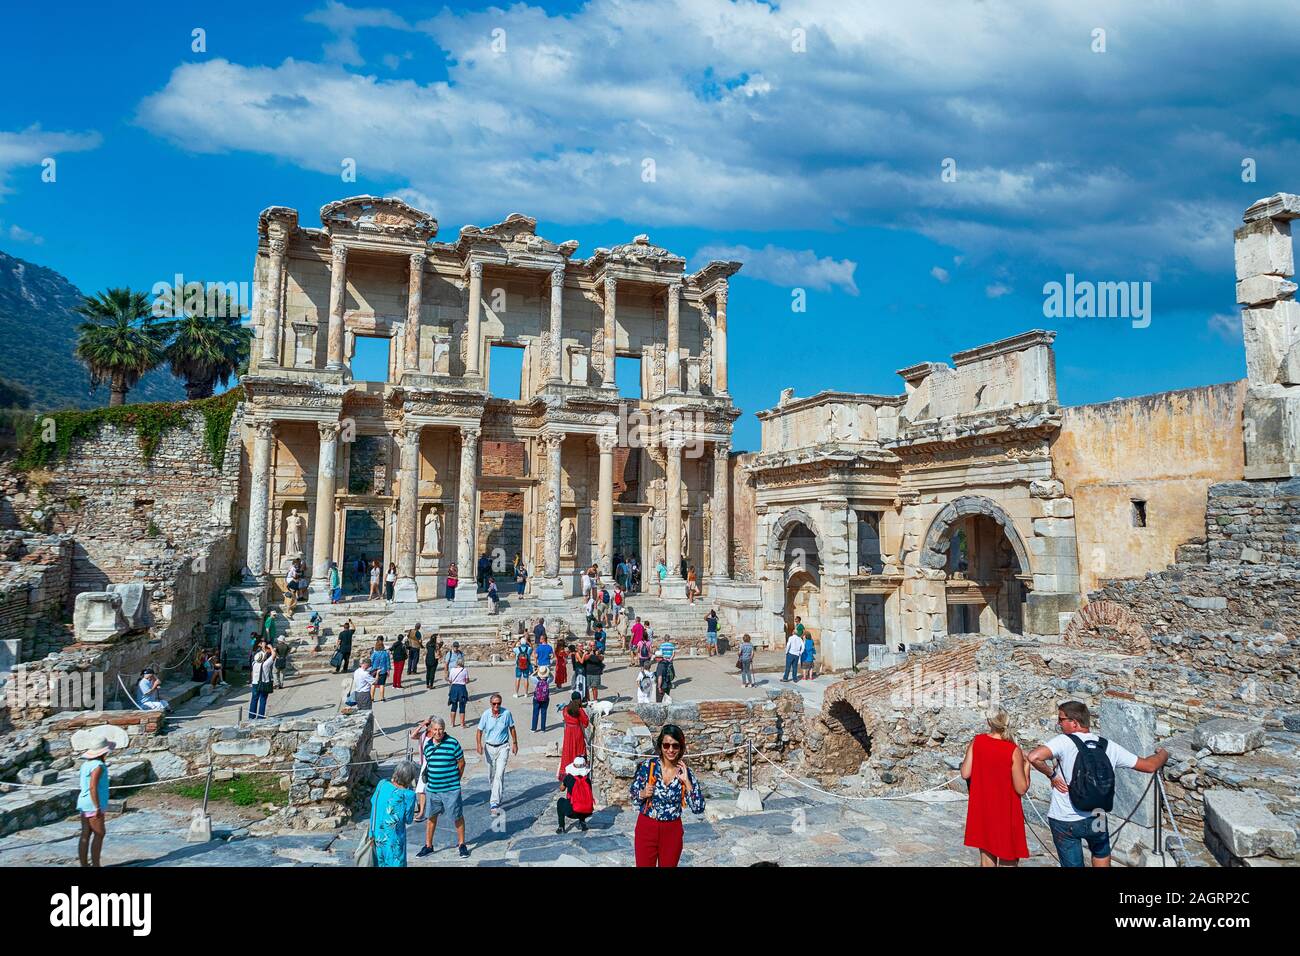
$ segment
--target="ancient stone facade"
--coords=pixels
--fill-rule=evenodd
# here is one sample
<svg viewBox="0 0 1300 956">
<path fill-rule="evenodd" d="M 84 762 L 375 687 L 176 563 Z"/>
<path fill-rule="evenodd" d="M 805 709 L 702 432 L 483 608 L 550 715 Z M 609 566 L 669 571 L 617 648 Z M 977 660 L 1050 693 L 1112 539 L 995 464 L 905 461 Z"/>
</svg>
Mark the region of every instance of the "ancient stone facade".
<svg viewBox="0 0 1300 956">
<path fill-rule="evenodd" d="M 682 592 L 681 560 L 723 585 L 730 580 L 728 473 L 732 423 L 738 414 L 727 391 L 726 307 L 728 279 L 740 264 L 716 261 L 689 275 L 683 259 L 644 237 L 576 259 L 577 242 L 554 243 L 536 234 L 534 220 L 518 214 L 487 228 L 465 226 L 453 242 L 436 242 L 437 221 L 397 200 L 358 196 L 324 206 L 319 229 L 299 226 L 297 211 L 273 206 L 259 217 L 254 359 L 244 384 L 250 400 L 244 435 L 251 467 L 242 500 L 244 561 L 251 579 L 279 581 L 294 558 L 303 560 L 318 598 L 327 587 L 330 562 L 339 564 L 347 591 L 368 590 L 357 559 L 396 564 L 398 602 L 437 597 L 452 563 L 467 581 L 485 553 L 506 576 L 517 552 L 530 571 L 530 594 L 551 598 L 574 594 L 581 569 L 596 563 L 609 571 L 616 555 L 637 555 L 646 571 L 667 560 L 671 595 Z M 524 351 L 519 397 L 495 398 L 487 391 L 492 362 L 501 347 Z M 359 381 L 351 368 L 359 338 L 384 340 L 390 356 L 384 381 Z M 639 384 L 620 381 L 619 359 L 640 360 Z M 455 600 L 474 602 L 474 588 L 462 587 Z"/>
<path fill-rule="evenodd" d="M 1051 332 L 1035 331 L 953 355 L 953 366 L 926 362 L 900 371 L 906 391 L 894 396 L 828 392 L 801 400 L 785 394 L 780 405 L 758 414 L 763 424 L 763 448 L 747 466 L 755 483 L 757 519 L 755 566 L 774 642 L 800 617 L 819 646 L 819 659 L 836 669 L 950 633 L 1059 633 L 1062 617 L 1078 607 L 1079 590 L 1073 504 L 1053 468 L 1050 445 L 1060 431 Z"/>
</svg>

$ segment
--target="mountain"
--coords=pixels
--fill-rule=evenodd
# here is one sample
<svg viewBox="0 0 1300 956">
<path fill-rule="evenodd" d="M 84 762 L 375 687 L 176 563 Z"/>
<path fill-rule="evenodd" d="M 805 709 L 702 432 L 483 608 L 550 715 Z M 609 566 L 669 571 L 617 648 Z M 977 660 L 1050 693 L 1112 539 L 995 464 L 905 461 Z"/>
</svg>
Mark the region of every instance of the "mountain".
<svg viewBox="0 0 1300 956">
<path fill-rule="evenodd" d="M 82 317 L 74 311 L 83 295 L 67 278 L 52 270 L 0 252 L 0 379 L 23 386 L 32 396 L 31 408 L 38 410 L 107 405 L 108 396 L 107 384 L 91 393 L 89 373 L 73 354 Z M 184 399 L 183 385 L 164 367 L 148 374 L 127 395 L 127 402 L 161 401 Z"/>
</svg>

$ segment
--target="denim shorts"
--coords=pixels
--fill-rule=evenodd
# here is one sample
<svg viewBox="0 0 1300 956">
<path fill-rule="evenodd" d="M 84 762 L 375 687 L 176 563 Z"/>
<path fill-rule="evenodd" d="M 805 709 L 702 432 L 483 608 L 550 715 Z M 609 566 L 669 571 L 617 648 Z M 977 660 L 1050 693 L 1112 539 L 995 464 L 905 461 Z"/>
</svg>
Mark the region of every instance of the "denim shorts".
<svg viewBox="0 0 1300 956">
<path fill-rule="evenodd" d="M 462 684 L 454 684 L 450 686 L 448 704 L 452 713 L 458 712 L 464 715 L 468 698 L 468 690 L 466 685 Z"/>
<path fill-rule="evenodd" d="M 462 790 L 458 788 L 452 791 L 434 792 L 425 790 L 425 813 L 426 819 L 444 815 L 454 821 L 463 819 Z"/>
<path fill-rule="evenodd" d="M 1049 818 L 1048 822 L 1061 866 L 1066 867 L 1084 867 L 1084 860 L 1081 841 L 1087 841 L 1090 854 L 1094 858 L 1105 858 L 1111 855 L 1110 835 L 1105 818 L 1101 817 L 1103 824 L 1101 830 L 1094 830 L 1096 818 L 1090 816 L 1082 820 L 1067 822 Z"/>
</svg>

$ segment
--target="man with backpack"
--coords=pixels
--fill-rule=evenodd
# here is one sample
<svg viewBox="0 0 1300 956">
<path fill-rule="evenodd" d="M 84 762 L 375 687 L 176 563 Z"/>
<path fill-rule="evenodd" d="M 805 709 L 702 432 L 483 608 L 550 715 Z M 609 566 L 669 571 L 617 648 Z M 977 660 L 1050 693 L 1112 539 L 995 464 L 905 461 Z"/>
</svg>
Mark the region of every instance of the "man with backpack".
<svg viewBox="0 0 1300 956">
<path fill-rule="evenodd" d="M 529 638 L 526 634 L 521 636 L 517 644 L 514 648 L 515 666 L 515 686 L 514 695 L 517 700 L 522 696 L 521 685 L 524 691 L 528 690 L 529 681 L 532 671 L 532 647 Z"/>
<path fill-rule="evenodd" d="M 675 670 L 670 655 L 666 657 L 661 657 L 656 669 L 656 702 L 663 702 L 665 698 L 669 697 L 675 680 Z"/>
<path fill-rule="evenodd" d="M 1091 716 L 1086 705 L 1078 701 L 1065 701 L 1057 707 L 1057 721 L 1062 732 L 1026 755 L 1029 763 L 1051 780 L 1052 790 L 1048 820 L 1060 865 L 1064 867 L 1084 867 L 1082 842 L 1088 843 L 1092 867 L 1109 867 L 1112 848 L 1106 814 L 1113 809 L 1116 769 L 1132 769 L 1147 773 L 1159 773 L 1169 758 L 1169 752 L 1159 747 L 1152 756 L 1138 757 L 1121 746 L 1090 731 Z"/>
</svg>

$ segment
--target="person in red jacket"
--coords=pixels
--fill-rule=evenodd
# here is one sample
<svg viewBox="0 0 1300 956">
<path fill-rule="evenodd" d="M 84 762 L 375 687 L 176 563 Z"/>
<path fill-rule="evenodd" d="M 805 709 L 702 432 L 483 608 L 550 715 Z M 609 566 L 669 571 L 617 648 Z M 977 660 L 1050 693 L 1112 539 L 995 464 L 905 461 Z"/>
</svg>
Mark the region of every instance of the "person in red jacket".
<svg viewBox="0 0 1300 956">
<path fill-rule="evenodd" d="M 1014 866 L 1029 856 L 1021 798 L 1029 786 L 1029 764 L 1024 754 L 1011 737 L 1007 712 L 998 710 L 988 716 L 989 733 L 977 735 L 968 746 L 961 767 L 961 777 L 968 781 L 969 792 L 964 844 L 980 851 L 980 866 Z"/>
</svg>

